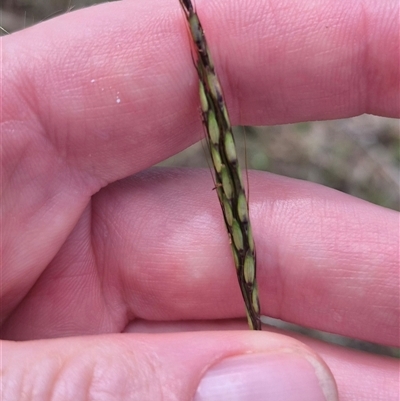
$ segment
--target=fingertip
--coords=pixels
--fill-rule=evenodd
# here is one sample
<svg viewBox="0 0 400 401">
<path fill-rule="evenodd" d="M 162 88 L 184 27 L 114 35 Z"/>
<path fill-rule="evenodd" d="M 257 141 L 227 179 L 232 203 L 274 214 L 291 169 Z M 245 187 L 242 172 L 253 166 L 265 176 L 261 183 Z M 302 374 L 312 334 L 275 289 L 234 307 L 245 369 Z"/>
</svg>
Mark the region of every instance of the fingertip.
<svg viewBox="0 0 400 401">
<path fill-rule="evenodd" d="M 194 401 L 241 400 L 251 400 L 256 401 L 268 399 L 291 401 L 299 401 L 299 394 L 309 401 L 334 401 L 338 399 L 336 386 L 332 375 L 326 365 L 322 363 L 313 357 L 302 354 L 289 348 L 265 353 L 247 354 L 226 358 L 206 371 L 196 391 Z"/>
<path fill-rule="evenodd" d="M 336 385 L 328 368 L 310 349 L 295 340 L 281 335 L 264 332 L 245 331 L 172 333 L 164 334 L 118 334 L 70 338 L 20 343 L 3 342 L 5 399 L 19 399 L 23 393 L 28 397 L 39 394 L 45 401 L 50 393 L 61 399 L 77 399 L 84 395 L 101 400 L 139 399 L 143 400 L 190 399 L 196 401 L 266 399 L 294 399 L 301 392 L 308 401 L 337 401 Z"/>
</svg>

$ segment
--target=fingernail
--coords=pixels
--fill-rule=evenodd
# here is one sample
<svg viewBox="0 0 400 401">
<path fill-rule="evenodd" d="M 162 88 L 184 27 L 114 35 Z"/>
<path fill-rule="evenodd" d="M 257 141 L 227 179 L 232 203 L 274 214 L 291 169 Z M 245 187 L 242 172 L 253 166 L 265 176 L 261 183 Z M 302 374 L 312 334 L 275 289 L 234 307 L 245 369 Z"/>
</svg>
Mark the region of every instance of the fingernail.
<svg viewBox="0 0 400 401">
<path fill-rule="evenodd" d="M 297 353 L 265 353 L 244 355 L 228 358 L 211 367 L 204 375 L 195 394 L 194 401 L 262 401 L 270 400 L 279 401 L 338 401 L 335 382 L 329 370 L 321 363 L 314 358 L 311 362 L 311 357 L 306 357 Z"/>
</svg>

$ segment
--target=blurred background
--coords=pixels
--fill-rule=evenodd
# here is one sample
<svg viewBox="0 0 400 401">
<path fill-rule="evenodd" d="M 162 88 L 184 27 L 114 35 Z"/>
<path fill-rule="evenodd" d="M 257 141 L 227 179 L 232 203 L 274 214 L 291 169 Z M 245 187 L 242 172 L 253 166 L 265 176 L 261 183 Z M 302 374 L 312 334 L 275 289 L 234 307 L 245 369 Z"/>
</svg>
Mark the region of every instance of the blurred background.
<svg viewBox="0 0 400 401">
<path fill-rule="evenodd" d="M 331 187 L 382 206 L 396 210 L 400 209 L 400 129 L 399 120 L 366 115 L 341 120 L 309 122 L 268 127 L 236 127 L 236 138 L 240 153 L 246 153 L 246 163 L 248 168 L 268 171 L 278 174 L 315 182 Z M 106 1 L 98 0 L 2 0 L 0 27 L 11 33 L 55 16 Z M 348 346 L 399 357 L 399 349 L 385 347 L 331 335 L 299 327 L 272 319 L 268 322 L 273 325 L 302 332 L 315 337 Z M 204 144 L 198 143 L 160 164 L 161 166 L 202 167 L 209 168 Z"/>
</svg>

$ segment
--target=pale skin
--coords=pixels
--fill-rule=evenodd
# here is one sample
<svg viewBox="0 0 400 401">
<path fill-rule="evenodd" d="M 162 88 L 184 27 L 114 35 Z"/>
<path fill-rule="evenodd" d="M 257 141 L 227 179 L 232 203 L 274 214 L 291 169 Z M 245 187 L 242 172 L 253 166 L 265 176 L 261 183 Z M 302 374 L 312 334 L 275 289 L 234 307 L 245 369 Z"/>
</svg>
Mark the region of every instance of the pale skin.
<svg viewBox="0 0 400 401">
<path fill-rule="evenodd" d="M 244 311 L 219 206 L 208 171 L 154 170 L 140 172 L 197 141 L 201 134 L 196 75 L 189 52 L 189 41 L 178 1 L 142 1 L 112 3 L 69 14 L 2 39 L 2 254 L 1 320 L 3 384 L 15 383 L 12 394 L 17 400 L 27 389 L 18 385 L 20 376 L 41 384 L 44 395 L 56 387 L 62 392 L 61 378 L 68 383 L 68 394 L 99 393 L 99 381 L 121 393 L 120 400 L 133 392 L 138 400 L 191 399 L 206 368 L 230 356 L 293 349 L 302 358 L 325 359 L 320 371 L 329 381 L 334 375 L 342 401 L 399 399 L 398 363 L 388 358 L 359 353 L 299 337 L 295 339 L 270 332 L 230 331 L 234 328 L 245 328 Z M 257 2 L 257 10 L 243 9 L 243 1 L 209 2 L 196 1 L 215 58 L 233 124 L 263 125 L 320 119 L 337 119 L 366 113 L 399 118 L 399 83 L 398 2 L 353 1 L 344 5 L 333 0 Z M 263 173 L 250 174 L 251 189 L 250 208 L 257 249 L 260 299 L 262 313 L 303 325 L 389 346 L 399 346 L 399 214 L 321 186 Z M 96 381 L 112 365 L 112 374 Z"/>
</svg>

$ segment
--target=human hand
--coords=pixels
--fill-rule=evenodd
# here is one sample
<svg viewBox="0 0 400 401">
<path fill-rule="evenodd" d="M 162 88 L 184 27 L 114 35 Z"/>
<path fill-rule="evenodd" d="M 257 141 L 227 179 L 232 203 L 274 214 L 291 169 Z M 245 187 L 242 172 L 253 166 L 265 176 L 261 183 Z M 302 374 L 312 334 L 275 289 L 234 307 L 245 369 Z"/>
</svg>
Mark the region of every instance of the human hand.
<svg viewBox="0 0 400 401">
<path fill-rule="evenodd" d="M 3 39 L 2 126 L 3 155 L 1 333 L 4 401 L 19 399 L 68 399 L 207 400 L 232 399 L 242 382 L 243 399 L 306 400 L 336 399 L 333 377 L 318 355 L 322 356 L 336 379 L 341 400 L 398 400 L 398 362 L 301 338 L 309 347 L 290 337 L 270 332 L 230 331 L 246 324 L 228 320 L 245 316 L 216 195 L 211 189 L 209 172 L 153 169 L 140 172 L 198 140 L 201 128 L 196 87 L 196 73 L 189 55 L 189 41 L 178 1 L 161 2 L 149 1 L 112 3 L 66 15 Z M 255 125 L 345 117 L 366 112 L 399 117 L 398 25 L 398 4 L 389 1 L 378 9 L 375 2 L 364 2 L 362 10 L 324 1 L 273 5 L 265 0 L 257 2 L 257 9 L 243 9 L 243 3 L 231 1 L 217 6 L 196 2 L 210 42 L 221 51 L 213 52 L 233 120 Z M 261 307 L 264 314 L 311 327 L 387 345 L 399 346 L 398 214 L 320 186 L 263 173 L 251 174 L 251 213 L 257 248 Z M 214 399 L 195 391 L 200 383 L 201 392 L 214 391 Z"/>
</svg>

